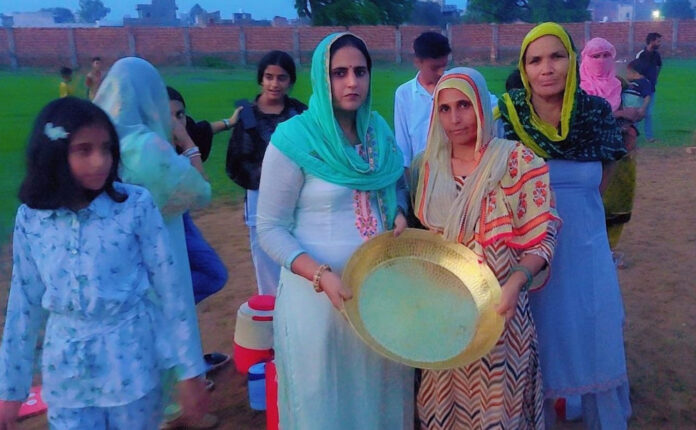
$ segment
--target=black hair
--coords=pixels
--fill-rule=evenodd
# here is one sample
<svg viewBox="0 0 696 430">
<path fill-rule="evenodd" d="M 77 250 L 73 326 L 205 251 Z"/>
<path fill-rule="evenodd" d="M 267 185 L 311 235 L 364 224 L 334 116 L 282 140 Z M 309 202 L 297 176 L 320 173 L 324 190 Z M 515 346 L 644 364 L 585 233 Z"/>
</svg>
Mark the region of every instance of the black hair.
<svg viewBox="0 0 696 430">
<path fill-rule="evenodd" d="M 183 96 L 175 89 L 167 85 L 166 90 L 167 88 L 168 97 L 170 101 L 177 101 L 181 102 L 185 109 L 186 105 Z"/>
<path fill-rule="evenodd" d="M 289 54 L 283 51 L 277 50 L 273 50 L 264 55 L 257 66 L 257 81 L 259 85 L 262 83 L 264 73 L 267 67 L 271 65 L 279 66 L 287 72 L 289 76 L 291 84 L 296 83 L 296 71 L 295 62 Z"/>
<path fill-rule="evenodd" d="M 416 57 L 422 59 L 430 58 L 434 59 L 443 57 L 448 55 L 452 52 L 447 37 L 439 33 L 430 31 L 421 34 L 413 41 L 413 49 Z"/>
<path fill-rule="evenodd" d="M 359 50 L 364 56 L 366 60 L 368 70 L 371 74 L 372 60 L 366 45 L 363 40 L 352 34 L 346 34 L 336 39 L 331 45 L 330 50 L 330 59 L 332 59 L 335 53 L 340 49 L 347 46 L 351 46 Z"/>
<path fill-rule="evenodd" d="M 68 76 L 72 74 L 73 72 L 73 70 L 69 67 L 64 67 L 66 66 L 60 68 L 60 75 L 63 76 Z"/>
<path fill-rule="evenodd" d="M 98 61 L 102 61 L 101 57 L 99 56 L 94 56 L 93 58 L 92 56 L 91 62 Z"/>
<path fill-rule="evenodd" d="M 88 101 L 74 97 L 65 97 L 50 102 L 41 111 L 35 121 L 27 149 L 27 163 L 26 174 L 19 191 L 19 200 L 34 209 L 56 209 L 60 207 L 69 207 L 83 195 L 93 198 L 103 191 L 116 202 L 124 202 L 128 196 L 115 190 L 112 183 L 118 179 L 118 167 L 120 159 L 119 141 L 116 129 L 105 112 L 96 105 Z M 70 139 L 79 129 L 91 125 L 99 125 L 107 128 L 111 141 L 112 166 L 103 189 L 95 192 L 87 192 L 75 181 L 70 171 L 68 160 L 68 150 Z M 46 126 L 50 123 L 50 127 L 59 127 L 68 135 L 64 137 L 49 137 L 46 132 Z"/>
<path fill-rule="evenodd" d="M 519 69 L 515 67 L 515 69 L 511 71 L 506 80 L 505 84 L 505 88 L 507 92 L 508 92 L 514 89 L 523 89 L 524 85 L 521 77 L 521 73 Z"/>
<path fill-rule="evenodd" d="M 632 70 L 642 75 L 646 75 L 646 65 L 644 61 L 639 59 L 635 59 L 631 61 L 626 66 L 627 70 Z"/>
<path fill-rule="evenodd" d="M 650 44 L 653 41 L 662 38 L 662 35 L 659 33 L 655 32 L 651 32 L 647 34 L 646 39 L 646 45 Z"/>
</svg>

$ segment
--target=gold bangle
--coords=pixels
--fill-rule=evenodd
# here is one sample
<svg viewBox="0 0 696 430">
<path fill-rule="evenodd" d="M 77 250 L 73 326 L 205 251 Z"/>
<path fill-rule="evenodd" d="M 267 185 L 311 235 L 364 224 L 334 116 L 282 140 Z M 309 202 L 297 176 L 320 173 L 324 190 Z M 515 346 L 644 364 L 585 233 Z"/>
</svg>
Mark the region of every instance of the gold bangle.
<svg viewBox="0 0 696 430">
<path fill-rule="evenodd" d="M 327 264 L 321 264 L 314 274 L 313 279 L 313 287 L 316 292 L 319 293 L 323 291 L 323 289 L 320 285 L 320 281 L 321 277 L 325 271 L 332 271 L 331 267 Z"/>
</svg>

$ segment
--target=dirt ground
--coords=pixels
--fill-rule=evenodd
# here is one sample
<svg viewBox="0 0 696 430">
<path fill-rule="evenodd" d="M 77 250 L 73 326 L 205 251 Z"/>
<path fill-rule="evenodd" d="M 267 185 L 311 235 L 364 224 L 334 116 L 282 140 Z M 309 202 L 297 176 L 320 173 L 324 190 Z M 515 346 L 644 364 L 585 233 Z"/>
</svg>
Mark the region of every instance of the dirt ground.
<svg viewBox="0 0 696 430">
<path fill-rule="evenodd" d="M 683 148 L 642 149 L 638 161 L 638 189 L 632 221 L 626 227 L 619 247 L 626 255 L 627 267 L 619 271 L 626 311 L 626 347 L 634 415 L 630 423 L 630 429 L 696 429 L 696 317 L 693 311 L 696 306 L 696 214 L 696 153 L 690 154 Z M 256 290 L 248 245 L 247 231 L 242 222 L 241 206 L 219 204 L 196 215 L 196 222 L 227 265 L 231 277 L 222 291 L 199 305 L 198 310 L 205 351 L 231 352 L 237 307 Z M 265 427 L 265 414 L 249 409 L 244 376 L 236 373 L 232 364 L 213 377 L 217 386 L 213 393 L 211 411 L 221 419 L 220 429 L 261 429 Z M 1 259 L 0 300 L 5 301 L 10 265 L 6 251 Z M 23 422 L 22 429 L 46 429 L 45 417 L 36 417 Z M 580 429 L 580 424 L 560 424 L 560 429 Z"/>
</svg>

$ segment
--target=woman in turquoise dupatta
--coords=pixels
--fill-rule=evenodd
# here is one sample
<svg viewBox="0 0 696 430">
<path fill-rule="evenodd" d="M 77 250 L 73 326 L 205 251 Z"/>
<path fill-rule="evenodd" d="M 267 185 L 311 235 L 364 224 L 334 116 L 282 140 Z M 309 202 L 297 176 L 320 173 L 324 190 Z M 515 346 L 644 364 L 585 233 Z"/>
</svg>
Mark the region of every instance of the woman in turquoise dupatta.
<svg viewBox="0 0 696 430">
<path fill-rule="evenodd" d="M 339 311 L 352 293 L 341 284 L 340 274 L 350 255 L 366 240 L 383 230 L 391 228 L 398 234 L 405 228 L 406 191 L 402 184 L 402 156 L 384 119 L 370 110 L 371 98 L 370 83 L 371 61 L 363 41 L 348 32 L 327 36 L 317 47 L 313 56 L 311 74 L 313 91 L 307 111 L 279 125 L 272 137 L 263 162 L 257 218 L 257 227 L 261 245 L 270 256 L 282 266 L 274 316 L 274 345 L 276 356 L 280 426 L 283 430 L 409 428 L 413 427 L 413 370 L 379 356 L 359 339 Z"/>
</svg>

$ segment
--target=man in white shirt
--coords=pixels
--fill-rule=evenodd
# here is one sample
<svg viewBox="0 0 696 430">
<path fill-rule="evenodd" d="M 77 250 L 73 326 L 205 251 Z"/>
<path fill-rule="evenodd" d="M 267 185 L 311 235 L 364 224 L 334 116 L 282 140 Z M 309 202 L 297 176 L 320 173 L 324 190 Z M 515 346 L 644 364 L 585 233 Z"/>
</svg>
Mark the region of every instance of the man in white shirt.
<svg viewBox="0 0 696 430">
<path fill-rule="evenodd" d="M 443 74 L 448 63 L 451 50 L 447 37 L 439 33 L 433 32 L 424 32 L 414 40 L 413 47 L 415 56 L 414 63 L 418 71 L 416 77 L 398 87 L 395 94 L 394 121 L 396 143 L 401 149 L 404 159 L 404 165 L 408 170 L 414 157 L 425 149 L 433 101 L 433 91 L 438 81 Z"/>
</svg>

